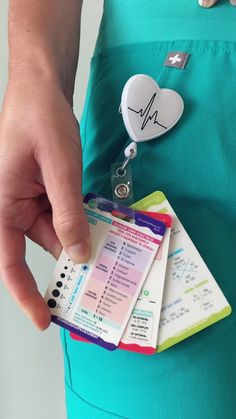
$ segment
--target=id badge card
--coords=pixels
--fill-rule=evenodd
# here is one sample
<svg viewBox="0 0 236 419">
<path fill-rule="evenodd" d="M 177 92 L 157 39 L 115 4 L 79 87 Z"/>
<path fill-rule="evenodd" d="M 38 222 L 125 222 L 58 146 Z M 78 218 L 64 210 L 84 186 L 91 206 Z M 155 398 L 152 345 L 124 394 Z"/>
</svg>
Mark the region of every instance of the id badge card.
<svg viewBox="0 0 236 419">
<path fill-rule="evenodd" d="M 45 299 L 51 310 L 53 322 L 109 350 L 113 350 L 117 348 L 134 307 L 157 252 L 162 242 L 166 228 L 165 224 L 135 210 L 111 202 L 95 194 L 89 194 L 85 196 L 84 205 L 85 211 L 88 217 L 92 244 L 92 250 L 91 257 L 87 264 L 73 264 L 67 255 L 63 250 L 57 264 L 46 294 Z"/>
</svg>

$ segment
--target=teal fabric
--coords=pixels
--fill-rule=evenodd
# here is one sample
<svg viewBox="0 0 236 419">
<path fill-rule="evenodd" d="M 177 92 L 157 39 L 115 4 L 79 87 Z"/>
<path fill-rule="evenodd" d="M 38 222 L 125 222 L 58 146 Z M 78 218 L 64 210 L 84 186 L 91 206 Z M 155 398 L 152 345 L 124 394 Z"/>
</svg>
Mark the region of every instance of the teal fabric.
<svg viewBox="0 0 236 419">
<path fill-rule="evenodd" d="M 150 42 L 154 40 L 175 40 L 190 39 L 194 40 L 203 39 L 221 40 L 228 41 L 236 41 L 236 31 L 235 27 L 236 17 L 236 7 L 229 6 L 229 0 L 220 0 L 214 8 L 206 9 L 200 7 L 197 0 L 104 0 L 104 12 L 96 49 L 98 53 L 116 46 L 127 44 L 136 44 L 140 42 Z"/>
<path fill-rule="evenodd" d="M 129 77 L 137 73 L 145 73 L 156 79 L 161 87 L 172 88 L 182 95 L 185 105 L 184 113 L 178 125 L 158 140 L 140 144 L 138 156 L 132 163 L 134 178 L 135 201 L 157 190 L 161 190 L 165 193 L 212 272 L 233 309 L 232 315 L 159 354 L 148 356 L 118 350 L 111 353 L 97 346 L 72 340 L 67 332 L 61 331 L 65 358 L 66 396 L 69 419 L 125 418 L 138 419 L 236 419 L 236 316 L 234 310 L 236 298 L 235 262 L 236 246 L 236 81 L 236 51 L 235 32 L 230 36 L 228 29 L 231 19 L 226 3 L 216 9 L 220 11 L 222 31 L 227 35 L 227 39 L 219 39 L 223 33 L 216 33 L 214 39 L 206 34 L 202 38 L 199 28 L 198 39 L 191 39 L 192 33 L 182 31 L 182 39 L 174 39 L 174 28 L 178 34 L 177 21 L 173 16 L 174 27 L 169 39 L 153 35 L 152 41 L 145 39 L 146 31 L 137 35 L 137 43 L 125 36 L 112 46 L 101 48 L 105 29 L 102 24 L 96 49 L 91 62 L 91 70 L 81 127 L 83 154 L 83 192 L 93 191 L 111 198 L 110 181 L 110 163 L 122 160 L 124 146 L 130 143 L 118 110 L 122 88 Z M 190 58 L 184 70 L 162 66 L 169 51 L 181 51 L 190 53 Z M 119 14 L 122 8 L 131 14 L 134 1 L 114 1 Z M 178 26 L 187 23 L 180 16 Z M 107 25 L 109 14 L 102 19 Z M 136 8 L 145 3 L 136 1 Z M 212 26 L 219 24 L 212 19 Z M 162 3 L 146 1 L 150 4 Z M 172 11 L 168 8 L 169 18 Z M 163 34 L 165 25 L 162 21 Z"/>
</svg>

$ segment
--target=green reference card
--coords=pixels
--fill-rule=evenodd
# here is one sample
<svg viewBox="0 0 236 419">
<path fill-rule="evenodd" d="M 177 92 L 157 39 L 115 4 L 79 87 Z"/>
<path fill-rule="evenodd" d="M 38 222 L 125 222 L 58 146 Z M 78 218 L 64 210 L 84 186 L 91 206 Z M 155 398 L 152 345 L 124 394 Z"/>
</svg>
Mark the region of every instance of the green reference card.
<svg viewBox="0 0 236 419">
<path fill-rule="evenodd" d="M 165 196 L 162 192 L 157 191 L 146 197 L 133 205 L 133 208 L 143 211 L 157 212 L 167 213 L 171 215 L 173 224 L 171 234 L 164 290 L 159 327 L 157 343 L 157 352 L 160 352 L 170 347 L 227 316 L 232 312 L 231 307 L 222 292 L 214 278 L 170 205 Z"/>
</svg>

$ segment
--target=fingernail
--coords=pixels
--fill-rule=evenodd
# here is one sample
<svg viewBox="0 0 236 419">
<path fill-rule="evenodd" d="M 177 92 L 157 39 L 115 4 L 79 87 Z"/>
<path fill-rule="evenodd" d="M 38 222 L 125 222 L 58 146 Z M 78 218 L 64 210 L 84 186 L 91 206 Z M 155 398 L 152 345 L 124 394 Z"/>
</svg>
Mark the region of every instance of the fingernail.
<svg viewBox="0 0 236 419">
<path fill-rule="evenodd" d="M 77 244 L 74 245 L 69 247 L 66 251 L 73 262 L 78 263 L 83 263 L 87 261 L 89 259 L 90 255 L 90 249 L 88 243 L 84 242 Z"/>
<path fill-rule="evenodd" d="M 230 3 L 234 6 L 236 6 L 236 0 L 230 0 Z"/>
<path fill-rule="evenodd" d="M 198 0 L 199 5 L 206 8 L 211 7 L 216 3 L 216 0 Z"/>
</svg>

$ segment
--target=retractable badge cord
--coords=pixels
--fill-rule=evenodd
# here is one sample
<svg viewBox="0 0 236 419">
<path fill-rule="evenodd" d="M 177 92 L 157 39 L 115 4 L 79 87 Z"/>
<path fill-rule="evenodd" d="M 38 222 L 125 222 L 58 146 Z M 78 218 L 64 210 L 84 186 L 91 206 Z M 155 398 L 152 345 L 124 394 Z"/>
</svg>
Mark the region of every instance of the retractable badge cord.
<svg viewBox="0 0 236 419">
<path fill-rule="evenodd" d="M 129 162 L 137 156 L 137 143 L 156 139 L 167 132 L 176 125 L 182 115 L 184 108 L 184 104 L 182 98 L 176 91 L 164 88 L 161 89 L 153 78 L 143 74 L 139 74 L 131 77 L 126 83 L 122 93 L 120 111 L 122 114 L 124 124 L 132 142 L 125 148 L 124 153 L 125 158 L 123 162 L 119 163 L 113 163 L 111 166 L 111 182 L 114 201 L 127 205 L 133 204 L 133 187 L 131 166 Z"/>
</svg>

